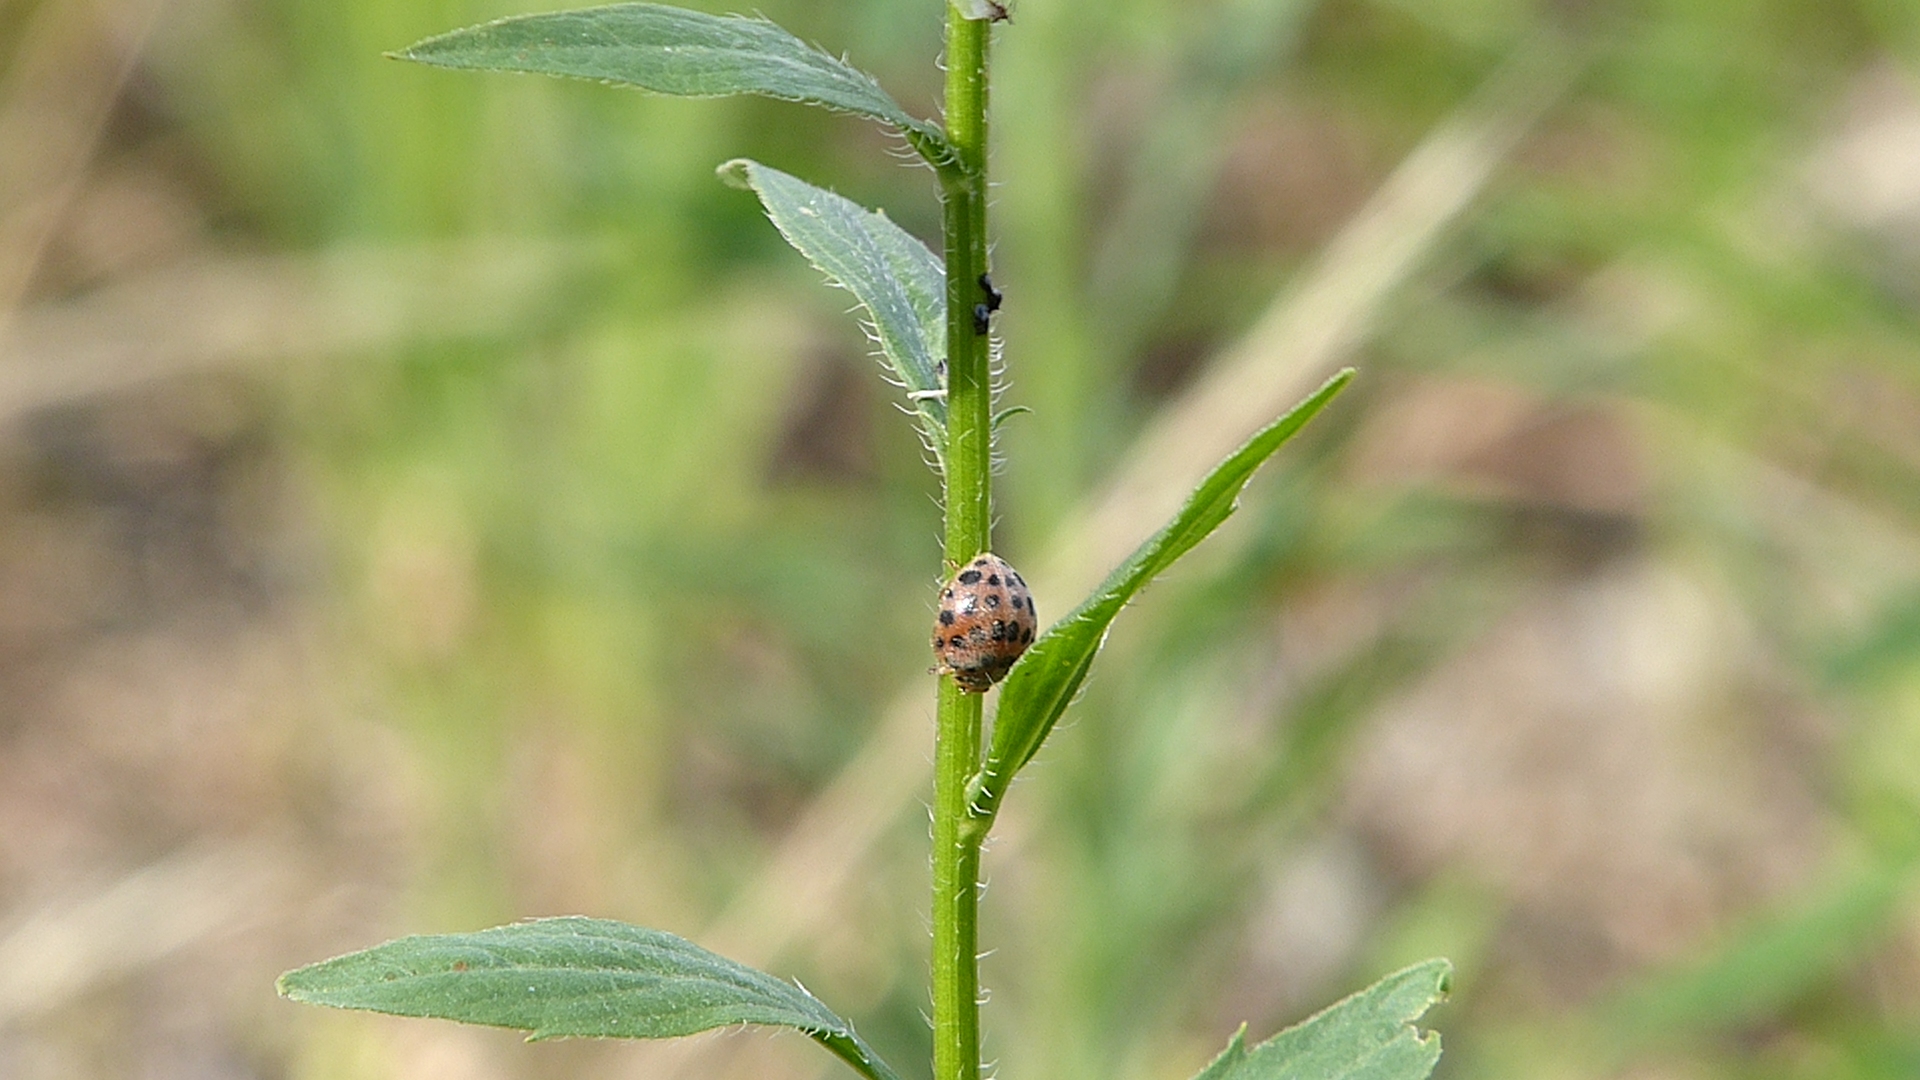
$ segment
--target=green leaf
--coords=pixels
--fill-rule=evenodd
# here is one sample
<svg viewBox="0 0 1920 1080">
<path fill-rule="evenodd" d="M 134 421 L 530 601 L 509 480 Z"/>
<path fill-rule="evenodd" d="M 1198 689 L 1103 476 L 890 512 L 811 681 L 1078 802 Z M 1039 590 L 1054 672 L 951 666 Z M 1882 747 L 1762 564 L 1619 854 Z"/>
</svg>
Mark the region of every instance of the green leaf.
<svg viewBox="0 0 1920 1080">
<path fill-rule="evenodd" d="M 927 446 L 937 456 L 945 443 L 946 404 L 939 366 L 946 353 L 945 274 L 941 259 L 919 240 L 893 223 L 883 212 L 871 210 L 775 169 L 744 158 L 720 166 L 721 179 L 756 193 L 772 221 L 790 244 L 839 286 L 851 291 L 866 313 L 868 329 L 880 347 L 896 383 L 907 391 L 908 399 L 923 418 Z"/>
<path fill-rule="evenodd" d="M 1003 684 L 987 761 L 972 783 L 972 804 L 977 815 L 992 816 L 1013 776 L 1030 761 L 1080 688 L 1114 618 L 1134 595 L 1230 517 L 1240 494 L 1256 470 L 1344 388 L 1354 373 L 1345 368 L 1285 415 L 1256 434 L 1205 478 L 1172 521 L 1141 546 L 1073 611 L 1042 634 L 1013 667 Z"/>
<path fill-rule="evenodd" d="M 279 979 L 279 993 L 296 1001 L 405 1016 L 435 1018 L 525 1030 L 531 1039 L 562 1037 L 671 1038 L 745 1023 L 786 1027 L 806 1032 L 871 1080 L 898 1080 L 847 1023 L 800 987 L 717 955 L 672 934 L 607 920 L 570 917 L 529 921 L 468 934 L 412 936 L 288 972 Z"/>
<path fill-rule="evenodd" d="M 1444 959 L 1432 959 L 1389 976 L 1248 1051 L 1243 1044 L 1244 1028 L 1234 1035 L 1227 1048 L 1193 1080 L 1426 1080 L 1442 1052 L 1438 1034 L 1421 1032 L 1412 1025 L 1431 1005 L 1446 998 L 1452 965 Z"/>
<path fill-rule="evenodd" d="M 918 150 L 937 165 L 953 159 L 941 128 L 910 115 L 867 74 L 804 42 L 768 20 L 741 16 L 718 16 L 659 4 L 627 3 L 587 9 L 513 17 L 432 37 L 391 55 L 443 67 L 547 74 L 605 81 L 672 95 L 700 97 L 752 94 L 819 105 L 876 119 L 901 129 Z"/>
</svg>

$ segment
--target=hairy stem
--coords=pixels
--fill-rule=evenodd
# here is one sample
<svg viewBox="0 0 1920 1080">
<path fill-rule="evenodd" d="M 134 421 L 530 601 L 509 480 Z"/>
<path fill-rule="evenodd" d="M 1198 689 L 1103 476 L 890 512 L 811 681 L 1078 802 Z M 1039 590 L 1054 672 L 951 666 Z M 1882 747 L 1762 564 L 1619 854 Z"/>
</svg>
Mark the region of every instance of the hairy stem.
<svg viewBox="0 0 1920 1080">
<path fill-rule="evenodd" d="M 990 546 L 991 381 L 988 338 L 975 324 L 974 309 L 985 297 L 979 281 L 986 272 L 986 143 L 988 22 L 965 19 L 950 2 L 947 11 L 945 120 L 957 160 L 941 169 L 947 288 L 947 334 L 948 442 L 945 458 L 945 561 L 950 571 Z M 966 784 L 980 763 L 982 696 L 963 692 L 949 676 L 939 686 L 932 866 L 934 1080 L 978 1080 L 980 1069 L 978 1007 L 977 888 L 982 831 L 969 813 Z"/>
</svg>

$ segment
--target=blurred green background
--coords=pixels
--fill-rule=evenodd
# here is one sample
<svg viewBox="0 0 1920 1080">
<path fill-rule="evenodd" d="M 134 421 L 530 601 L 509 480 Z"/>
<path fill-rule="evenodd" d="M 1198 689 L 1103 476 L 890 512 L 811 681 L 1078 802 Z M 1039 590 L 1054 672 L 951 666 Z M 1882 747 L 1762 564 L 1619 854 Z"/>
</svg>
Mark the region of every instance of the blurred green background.
<svg viewBox="0 0 1920 1080">
<path fill-rule="evenodd" d="M 1123 616 L 1089 688 L 1012 797 L 986 864 L 986 1048 L 1008 1078 L 1122 1080 L 1188 1077 L 1246 1020 L 1258 1038 L 1407 961 L 1444 953 L 1458 964 L 1441 1077 L 1920 1077 L 1920 6 L 1910 1 L 1020 0 L 995 50 L 996 268 L 1010 388 L 996 548 L 1032 577 L 1043 617 L 1061 614 L 1239 434 L 1240 412 L 1297 397 L 1341 362 L 1361 368 L 1356 386 L 1254 485 L 1235 521 Z M 932 177 L 871 125 L 778 102 L 665 100 L 578 83 L 430 71 L 381 58 L 421 36 L 528 8 L 510 0 L 0 0 L 0 1076 L 23 1079 L 825 1077 L 841 1067 L 798 1038 L 736 1033 L 662 1046 L 520 1043 L 512 1034 L 297 1008 L 272 996 L 279 970 L 392 936 L 579 911 L 658 925 L 804 981 L 914 1075 L 924 1075 L 929 618 L 937 568 L 937 490 L 846 306 L 712 167 L 748 154 L 937 233 Z M 754 8 L 875 73 L 913 111 L 937 112 L 938 0 L 762 0 Z"/>
</svg>

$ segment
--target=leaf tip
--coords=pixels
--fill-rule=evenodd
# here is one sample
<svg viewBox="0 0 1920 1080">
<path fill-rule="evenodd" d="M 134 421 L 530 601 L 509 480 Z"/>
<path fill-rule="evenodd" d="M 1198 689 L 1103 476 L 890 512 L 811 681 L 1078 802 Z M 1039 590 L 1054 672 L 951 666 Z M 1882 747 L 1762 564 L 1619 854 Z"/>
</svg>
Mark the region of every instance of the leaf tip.
<svg viewBox="0 0 1920 1080">
<path fill-rule="evenodd" d="M 302 967 L 282 973 L 275 981 L 275 991 L 281 997 L 293 1001 L 304 1002 L 309 1000 L 301 983 L 302 977 L 310 968 Z"/>
<path fill-rule="evenodd" d="M 1451 994 L 1454 971 L 1453 963 L 1445 957 L 1433 957 L 1404 969 L 1399 975 L 1424 985 L 1431 984 L 1432 1001 L 1443 1001 Z"/>
<path fill-rule="evenodd" d="M 730 187 L 745 191 L 754 191 L 750 171 L 756 163 L 747 158 L 736 158 L 723 163 L 716 168 L 716 175 L 720 182 Z"/>
<path fill-rule="evenodd" d="M 430 37 L 401 48 L 383 52 L 383 57 L 393 60 L 434 64 L 440 64 L 430 49 L 437 39 Z"/>
</svg>

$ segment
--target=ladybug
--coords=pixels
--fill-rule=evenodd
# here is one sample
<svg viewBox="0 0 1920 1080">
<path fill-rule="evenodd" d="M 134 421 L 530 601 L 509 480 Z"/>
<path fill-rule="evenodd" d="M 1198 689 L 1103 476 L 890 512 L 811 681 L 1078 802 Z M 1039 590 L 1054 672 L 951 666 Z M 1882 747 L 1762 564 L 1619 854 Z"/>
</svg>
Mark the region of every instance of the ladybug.
<svg viewBox="0 0 1920 1080">
<path fill-rule="evenodd" d="M 1025 582 L 1009 564 L 993 553 L 982 553 L 960 568 L 942 588 L 931 644 L 940 663 L 934 673 L 953 675 L 961 690 L 981 694 L 1004 676 L 1034 639 L 1037 625 L 1035 606 Z"/>
</svg>

